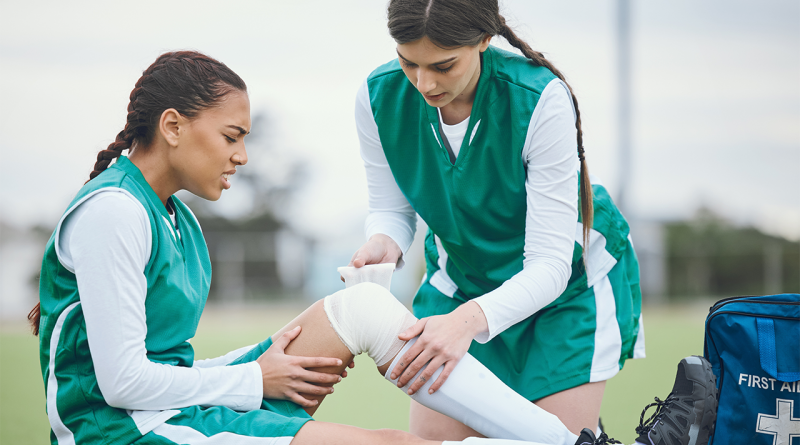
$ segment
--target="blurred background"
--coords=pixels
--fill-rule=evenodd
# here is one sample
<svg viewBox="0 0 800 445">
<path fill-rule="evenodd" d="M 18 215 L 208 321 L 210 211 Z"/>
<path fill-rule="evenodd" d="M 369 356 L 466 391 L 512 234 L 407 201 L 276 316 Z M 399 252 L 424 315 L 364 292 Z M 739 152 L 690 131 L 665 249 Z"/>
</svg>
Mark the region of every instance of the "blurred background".
<svg viewBox="0 0 800 445">
<path fill-rule="evenodd" d="M 252 133 L 246 140 L 250 160 L 217 203 L 181 195 L 197 213 L 208 241 L 215 271 L 204 338 L 261 339 L 309 303 L 341 288 L 336 266 L 345 265 L 364 239 L 367 193 L 353 117 L 355 93 L 370 71 L 394 57 L 394 44 L 385 27 L 385 0 L 230 1 L 46 2 L 0 2 L 0 162 L 8 184 L 0 190 L 0 334 L 0 442 L 13 443 L 10 403 L 29 399 L 39 419 L 35 437 L 45 441 L 47 430 L 34 338 L 25 333 L 24 317 L 37 300 L 38 271 L 44 246 L 66 205 L 88 177 L 97 152 L 105 148 L 124 125 L 128 96 L 140 74 L 162 51 L 196 49 L 225 62 L 248 83 L 253 119 Z M 621 0 L 501 0 L 501 13 L 532 47 L 543 52 L 566 76 L 580 102 L 589 166 L 619 202 L 629 220 L 641 265 L 646 318 L 654 321 L 648 329 L 648 356 L 659 355 L 654 345 L 679 343 L 668 328 L 677 321 L 690 323 L 688 346 L 674 350 L 675 357 L 702 350 L 702 319 L 710 301 L 726 296 L 800 291 L 800 5 L 796 0 L 655 0 L 644 2 Z M 408 265 L 394 276 L 393 292 L 409 304 L 424 270 L 419 239 L 405 258 Z M 33 362 L 30 387 L 14 383 L 22 360 Z M 241 333 L 241 318 L 255 322 L 250 334 Z M 669 389 L 676 361 L 667 353 Z M 354 413 L 345 423 L 373 426 Z M 604 404 L 604 416 L 623 416 Z M 260 327 L 253 314 L 260 320 L 279 314 Z M 510 50 L 501 37 L 492 43 Z"/>
</svg>

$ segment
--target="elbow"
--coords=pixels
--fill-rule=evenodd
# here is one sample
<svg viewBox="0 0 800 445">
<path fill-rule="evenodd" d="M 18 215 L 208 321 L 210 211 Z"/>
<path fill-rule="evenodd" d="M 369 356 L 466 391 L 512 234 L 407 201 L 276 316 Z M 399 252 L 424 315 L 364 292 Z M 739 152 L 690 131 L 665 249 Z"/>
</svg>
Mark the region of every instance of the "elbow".
<svg viewBox="0 0 800 445">
<path fill-rule="evenodd" d="M 113 408 L 126 409 L 142 409 L 137 403 L 141 400 L 140 388 L 145 387 L 142 377 L 142 373 L 132 372 L 109 376 L 102 376 L 98 372 L 97 377 L 98 387 L 106 403 Z"/>
</svg>

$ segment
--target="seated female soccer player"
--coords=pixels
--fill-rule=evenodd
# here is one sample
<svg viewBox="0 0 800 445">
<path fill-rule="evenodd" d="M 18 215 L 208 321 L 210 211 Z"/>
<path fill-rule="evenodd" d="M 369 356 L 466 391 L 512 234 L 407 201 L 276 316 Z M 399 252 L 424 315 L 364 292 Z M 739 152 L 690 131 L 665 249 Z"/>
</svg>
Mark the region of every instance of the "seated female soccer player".
<svg viewBox="0 0 800 445">
<path fill-rule="evenodd" d="M 144 72 L 131 93 L 126 125 L 107 149 L 100 152 L 93 173 L 63 215 L 47 245 L 41 271 L 40 302 L 29 316 L 40 339 L 40 356 L 53 444 L 435 444 L 455 442 L 428 441 L 398 430 L 369 430 L 322 422 L 310 422 L 311 416 L 356 354 L 368 352 L 382 374 L 390 376 L 395 358 L 412 345 L 397 336 L 417 321 L 385 288 L 369 282 L 352 286 L 319 301 L 266 341 L 214 359 L 195 361 L 191 344 L 208 294 L 211 270 L 207 249 L 198 223 L 189 209 L 172 194 L 184 189 L 206 199 L 217 200 L 231 185 L 231 176 L 248 161 L 243 138 L 250 132 L 250 109 L 245 83 L 225 65 L 200 53 L 183 51 L 163 54 Z M 601 444 L 609 439 L 586 430 L 578 437 L 556 418 L 512 391 L 469 355 L 462 360 L 439 390 L 429 394 L 430 381 L 412 396 L 417 402 L 454 418 L 490 438 L 469 438 L 460 443 L 491 445 L 531 444 Z"/>
</svg>

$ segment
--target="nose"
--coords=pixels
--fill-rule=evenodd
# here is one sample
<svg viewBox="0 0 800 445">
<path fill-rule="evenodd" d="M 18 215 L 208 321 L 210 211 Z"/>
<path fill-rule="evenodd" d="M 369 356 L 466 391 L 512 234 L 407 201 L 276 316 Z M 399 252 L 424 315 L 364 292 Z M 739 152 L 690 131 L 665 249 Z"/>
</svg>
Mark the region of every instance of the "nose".
<svg viewBox="0 0 800 445">
<path fill-rule="evenodd" d="M 232 156 L 231 161 L 237 165 L 245 165 L 248 161 L 248 159 L 246 149 L 242 143 L 242 150 L 238 151 Z"/>
<path fill-rule="evenodd" d="M 423 69 L 419 69 L 417 74 L 418 76 L 417 81 L 417 85 L 418 91 L 424 94 L 434 91 L 437 85 L 435 77 L 433 73 L 428 70 Z"/>
</svg>

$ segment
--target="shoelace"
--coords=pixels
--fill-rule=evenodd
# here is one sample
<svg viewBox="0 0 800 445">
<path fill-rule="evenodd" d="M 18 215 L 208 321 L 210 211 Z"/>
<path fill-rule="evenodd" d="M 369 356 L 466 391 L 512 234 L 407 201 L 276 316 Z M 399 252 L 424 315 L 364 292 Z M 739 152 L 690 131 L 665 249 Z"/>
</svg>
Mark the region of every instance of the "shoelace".
<svg viewBox="0 0 800 445">
<path fill-rule="evenodd" d="M 606 433 L 601 433 L 599 437 L 596 440 L 594 445 L 616 444 L 621 444 L 623 443 L 612 438 L 609 438 Z"/>
<path fill-rule="evenodd" d="M 650 403 L 645 407 L 640 416 L 640 423 L 638 427 L 636 427 L 636 434 L 646 434 L 665 413 L 670 404 L 678 400 L 678 397 L 671 392 L 665 400 L 661 400 L 657 397 L 655 397 L 655 403 Z M 645 422 L 644 417 L 649 408 L 654 406 L 656 407 L 656 410 Z"/>
</svg>

